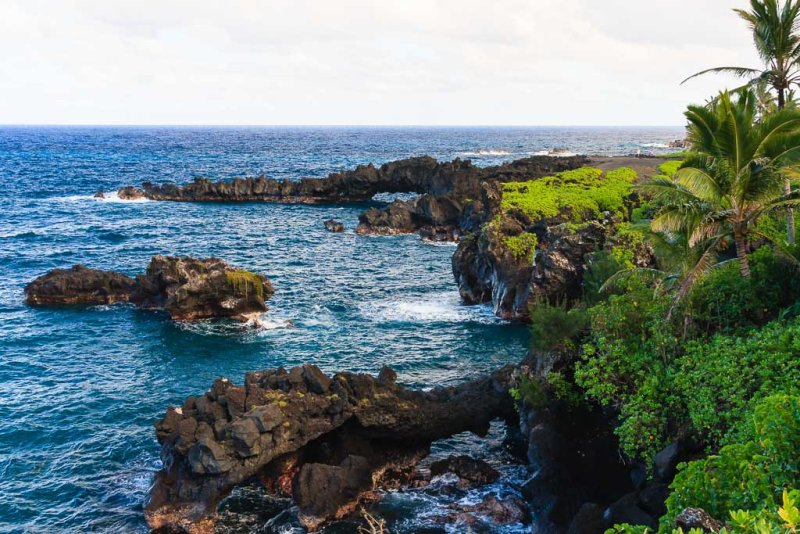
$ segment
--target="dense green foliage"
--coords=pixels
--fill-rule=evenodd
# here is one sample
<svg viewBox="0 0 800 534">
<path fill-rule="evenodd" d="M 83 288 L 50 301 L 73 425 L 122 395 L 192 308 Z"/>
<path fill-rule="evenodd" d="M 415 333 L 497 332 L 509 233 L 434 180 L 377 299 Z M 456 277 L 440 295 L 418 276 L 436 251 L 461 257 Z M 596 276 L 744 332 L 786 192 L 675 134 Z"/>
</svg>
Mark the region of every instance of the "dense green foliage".
<svg viewBox="0 0 800 534">
<path fill-rule="evenodd" d="M 777 312 L 794 304 L 800 297 L 800 272 L 794 260 L 776 254 L 768 247 L 763 247 L 749 256 L 752 274 L 750 278 L 740 277 L 738 267 L 733 261 L 721 264 L 696 283 L 687 300 L 687 313 L 691 315 L 694 327 L 704 333 L 710 333 L 718 331 L 730 333 L 751 327 L 761 325 L 776 317 Z"/>
<path fill-rule="evenodd" d="M 254 292 L 259 298 L 263 298 L 264 292 L 263 282 L 259 276 L 250 272 L 242 270 L 226 271 L 226 279 L 228 284 L 233 288 L 234 292 L 247 298 L 249 292 Z"/>
<path fill-rule="evenodd" d="M 712 449 L 721 444 L 727 433 L 737 434 L 743 417 L 757 400 L 776 392 L 800 393 L 800 320 L 776 321 L 760 329 L 746 329 L 778 315 L 778 305 L 792 303 L 800 297 L 796 274 L 788 276 L 779 273 L 793 273 L 790 262 L 778 258 L 766 248 L 753 255 L 754 277 L 744 281 L 735 268 L 724 266 L 699 283 L 689 298 L 696 321 L 664 321 L 665 310 L 670 306 L 670 295 L 654 290 L 646 278 L 634 275 L 622 281 L 625 290 L 590 308 L 591 332 L 575 371 L 576 381 L 590 396 L 604 405 L 619 408 L 621 423 L 617 430 L 623 449 L 632 456 L 648 458 L 673 439 L 687 434 L 695 436 Z M 722 299 L 728 299 L 738 314 L 725 311 Z M 704 336 L 710 330 L 743 334 Z M 685 332 L 696 338 L 688 341 L 681 340 Z"/>
<path fill-rule="evenodd" d="M 763 514 L 773 515 L 783 502 L 783 491 L 800 488 L 800 396 L 776 395 L 767 398 L 757 405 L 749 422 L 748 435 L 742 442 L 725 446 L 715 455 L 679 466 L 679 471 L 671 486 L 672 492 L 667 501 L 668 512 L 662 519 L 662 530 L 668 531 L 676 515 L 686 507 L 701 507 L 715 517 L 726 519 L 737 510 L 752 511 L 754 515 L 733 514 L 734 523 L 745 523 L 756 520 Z M 772 517 L 776 524 L 780 518 Z"/>
<path fill-rule="evenodd" d="M 502 184 L 503 190 L 502 208 L 506 210 L 519 209 L 533 220 L 544 218 L 552 218 L 569 214 L 567 218 L 573 222 L 582 222 L 598 217 L 603 211 L 619 212 L 623 210 L 625 199 L 630 195 L 632 183 L 636 180 L 636 173 L 632 169 L 622 168 L 610 171 L 604 175 L 600 169 L 589 167 L 584 167 L 552 176 L 525 182 L 514 182 Z"/>
</svg>

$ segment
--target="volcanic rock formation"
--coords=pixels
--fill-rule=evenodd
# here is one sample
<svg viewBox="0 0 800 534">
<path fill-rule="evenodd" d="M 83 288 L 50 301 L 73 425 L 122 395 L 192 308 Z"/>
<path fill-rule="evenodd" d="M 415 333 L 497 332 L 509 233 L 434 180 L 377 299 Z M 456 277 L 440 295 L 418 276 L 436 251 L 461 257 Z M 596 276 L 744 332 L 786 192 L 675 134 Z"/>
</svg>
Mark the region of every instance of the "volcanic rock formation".
<svg viewBox="0 0 800 534">
<path fill-rule="evenodd" d="M 482 201 L 484 183 L 527 180 L 579 167 L 587 163 L 587 158 L 578 156 L 561 158 L 537 156 L 494 167 L 480 168 L 460 159 L 442 163 L 425 156 L 391 162 L 378 167 L 372 165 L 360 166 L 354 170 L 331 174 L 325 178 L 304 178 L 298 181 L 268 179 L 263 176 L 256 178 L 237 178 L 230 181 L 214 182 L 200 177 L 184 187 L 171 184 L 155 185 L 146 181 L 141 189 L 126 187 L 117 192 L 120 198 L 132 199 L 144 197 L 154 200 L 199 202 L 204 201 L 238 202 L 253 201 L 312 204 L 319 203 L 368 202 L 378 193 L 417 193 L 419 197 L 409 201 L 398 200 L 386 207 L 369 209 L 361 215 L 357 232 L 363 234 L 383 234 L 412 233 L 424 230 L 428 235 L 449 236 L 453 228 L 460 232 L 475 229 L 488 219 L 493 210 Z"/>
<path fill-rule="evenodd" d="M 257 479 L 274 492 L 292 497 L 299 508 L 299 520 L 312 531 L 333 519 L 340 518 L 355 509 L 361 499 L 376 489 L 410 479 L 417 462 L 428 453 L 430 442 L 465 431 L 486 434 L 491 420 L 499 416 L 511 421 L 515 416 L 512 401 L 507 392 L 511 368 L 504 368 L 487 377 L 455 387 L 439 387 L 427 392 L 409 390 L 395 384 L 395 373 L 386 367 L 377 378 L 365 374 L 339 373 L 330 378 L 313 365 L 285 369 L 247 373 L 243 387 L 222 378 L 216 380 L 210 390 L 200 397 L 189 397 L 180 408 L 169 408 L 164 418 L 156 423 L 157 438 L 162 445 L 163 469 L 157 473 L 145 514 L 150 527 L 199 532 L 211 523 L 217 503 L 236 486 Z"/>
<path fill-rule="evenodd" d="M 243 320 L 249 319 L 250 315 L 267 311 L 266 302 L 274 292 L 269 280 L 264 276 L 236 269 L 216 258 L 196 259 L 188 257 L 154 256 L 148 266 L 146 273 L 132 278 L 117 272 L 91 269 L 77 264 L 70 269 L 55 269 L 31 282 L 25 289 L 26 302 L 31 305 L 82 304 L 86 305 L 130 302 L 147 309 L 164 310 L 175 320 L 187 321 L 215 317 L 230 317 Z"/>
</svg>

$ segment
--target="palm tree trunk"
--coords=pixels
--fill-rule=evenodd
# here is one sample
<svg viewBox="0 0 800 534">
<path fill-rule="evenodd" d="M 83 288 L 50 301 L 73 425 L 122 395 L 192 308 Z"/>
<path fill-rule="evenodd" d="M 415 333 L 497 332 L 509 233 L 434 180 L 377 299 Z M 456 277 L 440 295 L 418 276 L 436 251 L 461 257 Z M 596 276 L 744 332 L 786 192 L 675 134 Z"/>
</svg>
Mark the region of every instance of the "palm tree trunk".
<svg viewBox="0 0 800 534">
<path fill-rule="evenodd" d="M 745 240 L 742 235 L 739 234 L 735 236 L 736 250 L 737 256 L 740 263 L 740 272 L 743 277 L 748 278 L 750 277 L 749 261 L 747 257 L 747 248 Z"/>
<path fill-rule="evenodd" d="M 784 109 L 785 105 L 785 95 L 784 88 L 780 87 L 782 88 L 778 88 L 778 109 Z"/>
<path fill-rule="evenodd" d="M 786 208 L 787 244 L 794 244 L 796 232 L 794 215 L 793 210 L 790 206 Z M 789 178 L 785 178 L 784 191 L 787 195 L 792 192 L 791 187 L 791 182 Z"/>
</svg>

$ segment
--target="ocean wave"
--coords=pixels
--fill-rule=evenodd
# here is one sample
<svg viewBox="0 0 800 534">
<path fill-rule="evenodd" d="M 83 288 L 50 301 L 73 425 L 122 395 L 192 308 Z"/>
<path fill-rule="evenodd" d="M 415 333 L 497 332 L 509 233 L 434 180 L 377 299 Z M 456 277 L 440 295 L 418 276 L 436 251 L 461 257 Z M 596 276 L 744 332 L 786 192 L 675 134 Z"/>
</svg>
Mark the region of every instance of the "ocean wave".
<svg viewBox="0 0 800 534">
<path fill-rule="evenodd" d="M 455 323 L 476 322 L 486 324 L 496 323 L 500 321 L 492 312 L 490 306 L 468 306 L 463 304 L 457 292 L 446 292 L 427 295 L 412 299 L 391 299 L 363 304 L 359 305 L 359 312 L 366 319 L 373 322 L 382 323 L 404 322 L 409 323 Z"/>
<path fill-rule="evenodd" d="M 499 149 L 480 149 L 475 151 L 465 151 L 457 153 L 459 156 L 470 157 L 482 157 L 501 156 L 505 156 L 513 154 L 511 151 Z"/>
<path fill-rule="evenodd" d="M 143 203 L 150 202 L 150 199 L 145 198 L 131 199 L 121 199 L 116 191 L 108 192 L 109 193 L 103 192 L 104 196 L 102 198 L 91 195 L 71 195 L 60 197 L 54 197 L 53 200 L 60 202 L 82 202 L 91 201 L 115 203 Z"/>
<path fill-rule="evenodd" d="M 26 232 L 21 232 L 4 234 L 0 234 L 0 239 L 27 239 L 34 238 L 45 234 L 43 233 L 39 233 L 35 231 L 24 231 Z"/>
<path fill-rule="evenodd" d="M 175 322 L 176 326 L 180 329 L 191 333 L 203 336 L 243 336 L 247 338 L 253 335 L 257 337 L 267 334 L 271 331 L 296 328 L 292 320 L 262 314 L 257 317 L 252 317 L 247 322 L 219 319 L 208 319 L 189 322 Z"/>
<path fill-rule="evenodd" d="M 660 148 L 664 149 L 671 148 L 668 144 L 662 143 L 643 143 L 638 145 L 641 147 L 646 148 Z"/>
<path fill-rule="evenodd" d="M 563 157 L 573 157 L 579 155 L 578 153 L 564 149 L 556 149 L 552 150 L 541 150 L 528 153 L 533 156 L 540 156 Z"/>
</svg>

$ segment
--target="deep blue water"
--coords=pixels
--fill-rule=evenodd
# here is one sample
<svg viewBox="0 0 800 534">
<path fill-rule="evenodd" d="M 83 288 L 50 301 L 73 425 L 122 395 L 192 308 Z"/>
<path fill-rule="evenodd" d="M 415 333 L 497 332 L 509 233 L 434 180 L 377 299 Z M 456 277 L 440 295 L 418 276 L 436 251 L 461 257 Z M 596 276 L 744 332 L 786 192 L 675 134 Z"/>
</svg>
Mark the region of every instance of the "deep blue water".
<svg viewBox="0 0 800 534">
<path fill-rule="evenodd" d="M 154 471 L 160 466 L 152 423 L 170 405 L 206 390 L 217 375 L 241 382 L 246 371 L 313 361 L 326 371 L 347 370 L 377 372 L 384 363 L 396 368 L 401 382 L 416 387 L 455 383 L 523 356 L 527 342 L 526 329 L 496 321 L 488 308 L 460 306 L 450 268 L 451 245 L 425 245 L 416 236 L 374 237 L 327 233 L 322 220 L 338 217 L 352 230 L 363 206 L 233 205 L 98 201 L 91 194 L 149 180 L 186 182 L 199 175 L 216 179 L 263 174 L 276 178 L 318 176 L 370 162 L 379 163 L 413 155 L 429 154 L 441 159 L 468 158 L 483 166 L 558 147 L 585 153 L 622 154 L 682 136 L 679 128 L 390 129 L 386 128 L 220 128 L 0 127 L 0 434 L 0 531 L 145 531 L 141 510 Z M 265 329 L 254 330 L 224 322 L 175 324 L 164 316 L 124 306 L 34 310 L 23 305 L 23 285 L 48 270 L 78 263 L 135 274 L 156 254 L 218 256 L 238 266 L 268 275 L 276 289 Z M 392 494 L 380 507 L 394 532 L 409 532 L 431 524 L 437 501 L 423 494 Z M 459 443 L 506 465 L 499 427 L 488 444 L 464 436 L 436 445 L 441 454 Z M 238 502 L 232 500 L 221 524 L 233 531 L 248 531 L 285 505 L 273 503 L 248 518 L 233 513 Z M 521 478 L 525 467 L 504 465 L 506 471 Z M 514 492 L 513 485 L 501 484 L 484 491 Z"/>
</svg>

